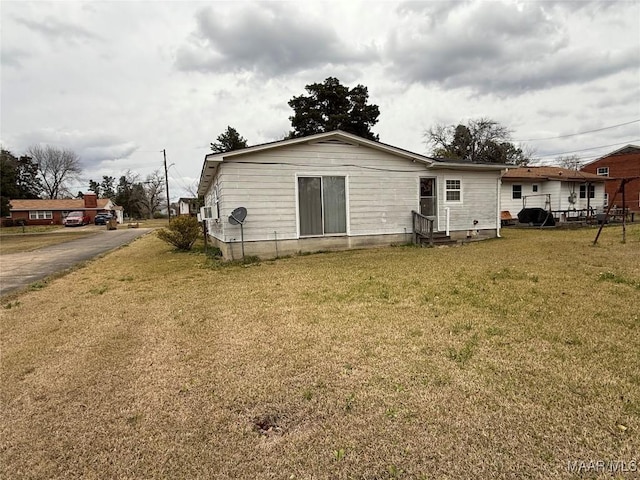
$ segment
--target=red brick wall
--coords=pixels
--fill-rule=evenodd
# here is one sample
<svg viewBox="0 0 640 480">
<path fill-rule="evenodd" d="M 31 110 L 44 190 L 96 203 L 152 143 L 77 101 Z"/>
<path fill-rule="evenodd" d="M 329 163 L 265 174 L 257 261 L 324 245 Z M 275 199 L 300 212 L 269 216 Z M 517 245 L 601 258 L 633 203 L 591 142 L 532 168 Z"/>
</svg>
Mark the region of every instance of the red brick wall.
<svg viewBox="0 0 640 480">
<path fill-rule="evenodd" d="M 89 209 L 90 208 L 97 208 L 97 196 L 93 194 L 85 194 L 84 197 L 84 204 L 85 208 Z"/>
<path fill-rule="evenodd" d="M 62 223 L 62 217 L 61 212 L 57 211 L 52 212 L 53 219 L 40 219 L 38 220 L 29 218 L 29 211 L 19 211 L 17 212 L 11 212 L 11 217 L 14 221 L 20 219 L 25 219 L 28 225 L 50 225 L 54 224 L 61 225 Z"/>
<path fill-rule="evenodd" d="M 596 174 L 599 167 L 609 167 L 609 176 L 613 179 L 605 182 L 605 191 L 608 195 L 609 203 L 621 207 L 623 206 L 621 194 L 618 194 L 617 199 L 613 200 L 615 194 L 620 185 L 620 178 L 640 177 L 640 150 L 636 153 L 631 153 L 619 155 L 612 155 L 601 159 L 583 167 L 582 171 Z M 631 211 L 640 212 L 640 178 L 627 183 L 625 186 L 625 207 L 628 207 Z"/>
</svg>

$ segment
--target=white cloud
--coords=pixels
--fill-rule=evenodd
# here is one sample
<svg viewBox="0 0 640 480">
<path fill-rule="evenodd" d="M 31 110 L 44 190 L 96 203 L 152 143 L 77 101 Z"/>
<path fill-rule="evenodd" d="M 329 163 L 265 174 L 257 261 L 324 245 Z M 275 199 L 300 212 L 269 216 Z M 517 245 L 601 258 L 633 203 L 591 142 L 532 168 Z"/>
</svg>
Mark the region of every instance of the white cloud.
<svg viewBox="0 0 640 480">
<path fill-rule="evenodd" d="M 267 77 L 288 75 L 329 65 L 341 65 L 355 63 L 367 63 L 375 60 L 377 54 L 373 48 L 356 48 L 341 39 L 332 27 L 320 17 L 311 18 L 307 12 L 292 8 L 291 4 L 264 3 L 248 5 L 243 4 L 230 12 L 221 12 L 215 7 L 204 8 L 196 14 L 197 28 L 187 43 L 178 49 L 176 65 L 180 70 L 206 72 L 250 72 Z"/>
<path fill-rule="evenodd" d="M 305 93 L 304 86 L 334 76 L 350 87 L 361 83 L 369 88 L 370 102 L 380 106 L 380 122 L 373 128 L 383 142 L 423 153 L 422 132 L 435 123 L 454 123 L 481 116 L 491 117 L 514 129 L 514 138 L 539 138 L 592 129 L 640 118 L 640 38 L 637 27 L 640 10 L 639 2 L 526 2 L 514 1 L 402 2 L 216 2 L 203 7 L 201 2 L 2 2 L 1 145 L 19 155 L 32 143 L 49 143 L 73 149 L 83 158 L 84 178 L 118 177 L 129 168 L 145 176 L 163 165 L 162 150 L 166 148 L 172 197 L 185 196 L 185 187 L 198 177 L 210 143 L 231 124 L 253 145 L 279 139 L 290 130 L 288 99 Z M 640 123 L 626 127 L 565 139 L 532 143 L 541 154 L 640 139 Z"/>
</svg>

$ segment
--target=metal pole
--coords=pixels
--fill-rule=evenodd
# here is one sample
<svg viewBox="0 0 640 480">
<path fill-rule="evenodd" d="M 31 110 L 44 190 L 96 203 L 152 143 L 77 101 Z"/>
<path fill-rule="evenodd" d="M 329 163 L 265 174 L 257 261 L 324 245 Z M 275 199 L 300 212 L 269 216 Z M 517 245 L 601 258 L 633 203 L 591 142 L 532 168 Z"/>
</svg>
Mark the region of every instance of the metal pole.
<svg viewBox="0 0 640 480">
<path fill-rule="evenodd" d="M 590 222 L 591 213 L 590 198 L 590 191 L 591 183 L 587 181 L 586 188 L 587 206 L 586 221 L 588 225 Z M 594 187 L 594 192 L 595 190 L 595 185 Z"/>
<path fill-rule="evenodd" d="M 593 245 L 596 245 L 603 228 L 609 217 L 610 210 L 611 210 L 613 205 L 622 185 L 622 183 L 621 182 L 621 187 L 615 192 L 613 198 L 609 203 L 607 210 L 598 230 L 597 234 L 593 242 Z"/>
<path fill-rule="evenodd" d="M 625 207 L 626 203 L 625 194 L 625 185 L 626 181 L 623 179 L 621 183 L 622 195 L 622 216 L 623 214 L 622 221 L 622 244 L 626 243 L 626 212 Z"/>
<path fill-rule="evenodd" d="M 243 223 L 240 223 L 241 233 L 241 241 L 242 257 L 244 260 L 245 255 L 244 246 L 243 227 Z"/>
<path fill-rule="evenodd" d="M 164 162 L 165 180 L 165 185 L 166 189 L 168 220 L 170 224 L 171 219 L 170 202 L 169 192 L 168 175 L 168 171 L 166 157 L 166 149 L 163 149 Z"/>
</svg>

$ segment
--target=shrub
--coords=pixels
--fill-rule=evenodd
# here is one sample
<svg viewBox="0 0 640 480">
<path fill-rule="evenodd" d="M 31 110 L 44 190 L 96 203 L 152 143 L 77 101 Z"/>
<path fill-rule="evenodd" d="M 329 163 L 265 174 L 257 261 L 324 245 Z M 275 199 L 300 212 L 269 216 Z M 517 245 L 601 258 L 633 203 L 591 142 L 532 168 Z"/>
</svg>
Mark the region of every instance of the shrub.
<svg viewBox="0 0 640 480">
<path fill-rule="evenodd" d="M 201 232 L 199 223 L 195 217 L 185 216 L 179 216 L 171 221 L 168 229 L 160 229 L 157 234 L 159 238 L 181 250 L 190 250 L 195 242 L 198 238 Z"/>
</svg>

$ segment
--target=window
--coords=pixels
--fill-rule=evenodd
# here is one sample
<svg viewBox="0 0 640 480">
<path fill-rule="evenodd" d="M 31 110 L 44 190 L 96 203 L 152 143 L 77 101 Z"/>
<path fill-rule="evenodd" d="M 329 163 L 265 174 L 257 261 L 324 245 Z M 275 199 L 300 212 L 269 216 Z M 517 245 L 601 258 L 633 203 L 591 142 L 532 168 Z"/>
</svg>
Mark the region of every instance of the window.
<svg viewBox="0 0 640 480">
<path fill-rule="evenodd" d="M 52 211 L 30 211 L 29 214 L 29 218 L 33 220 L 49 219 L 53 219 Z"/>
<path fill-rule="evenodd" d="M 608 207 L 608 200 L 609 196 L 608 193 L 604 193 L 604 201 L 603 205 L 604 207 Z"/>
<path fill-rule="evenodd" d="M 533 193 L 537 193 L 538 191 L 538 186 L 537 184 L 533 184 L 532 187 L 532 191 Z"/>
<path fill-rule="evenodd" d="M 451 180 L 445 180 L 445 197 L 447 202 L 461 202 L 462 199 L 461 194 L 461 180 L 457 179 Z"/>
<path fill-rule="evenodd" d="M 299 214 L 300 236 L 316 236 L 346 233 L 346 198 L 345 177 L 332 176 L 298 177 L 298 200 Z"/>
<path fill-rule="evenodd" d="M 211 218 L 218 220 L 220 217 L 220 204 L 219 197 L 218 186 L 217 184 L 214 188 L 213 193 L 213 206 L 211 214 Z"/>
<path fill-rule="evenodd" d="M 581 184 L 580 187 L 579 198 L 584 199 L 586 198 L 587 186 L 587 184 Z M 589 198 L 595 198 L 595 186 L 590 184 L 588 190 L 589 194 Z"/>
<path fill-rule="evenodd" d="M 604 176 L 609 176 L 609 168 L 607 167 L 598 167 L 597 170 L 597 175 Z"/>
<path fill-rule="evenodd" d="M 522 197 L 522 185 L 512 185 L 512 199 L 521 199 Z"/>
</svg>

